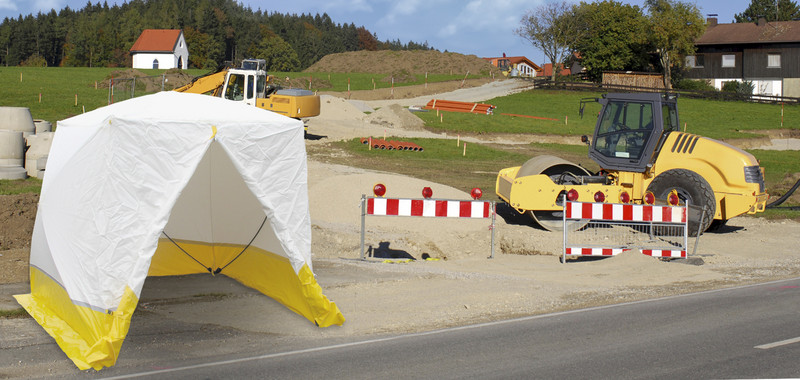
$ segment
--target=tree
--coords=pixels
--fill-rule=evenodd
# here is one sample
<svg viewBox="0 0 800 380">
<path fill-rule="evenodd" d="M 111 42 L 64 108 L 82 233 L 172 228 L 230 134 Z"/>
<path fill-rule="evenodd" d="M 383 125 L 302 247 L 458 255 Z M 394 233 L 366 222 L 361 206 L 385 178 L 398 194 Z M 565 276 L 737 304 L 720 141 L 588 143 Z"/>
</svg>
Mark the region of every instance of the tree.
<svg viewBox="0 0 800 380">
<path fill-rule="evenodd" d="M 649 26 L 647 18 L 639 7 L 620 3 L 614 0 L 590 3 L 583 2 L 577 7 L 576 14 L 582 25 L 586 27 L 584 37 L 571 46 L 571 50 L 580 52 L 582 65 L 585 69 L 589 78 L 594 81 L 599 81 L 602 76 L 602 72 L 611 70 L 618 71 L 626 70 L 643 71 L 647 69 L 649 65 L 651 46 L 647 37 Z"/>
<path fill-rule="evenodd" d="M 559 72 L 562 64 L 571 53 L 570 47 L 575 45 L 582 37 L 585 31 L 576 15 L 576 6 L 569 5 L 565 0 L 560 2 L 549 2 L 538 7 L 532 11 L 528 11 L 522 19 L 520 28 L 516 29 L 515 33 L 528 41 L 535 47 L 543 51 L 544 55 L 550 60 L 553 68 L 552 80 L 555 81 L 557 72 Z"/>
<path fill-rule="evenodd" d="M 695 5 L 675 0 L 646 0 L 646 5 L 649 10 L 650 30 L 649 37 L 658 54 L 660 63 L 664 74 L 664 85 L 666 89 L 671 89 L 671 70 L 679 68 L 683 61 L 682 57 L 694 54 L 695 48 L 694 41 L 704 33 L 705 25 L 701 13 Z"/>
<path fill-rule="evenodd" d="M 250 57 L 261 58 L 266 60 L 267 69 L 270 71 L 279 71 L 283 72 L 296 70 L 300 66 L 300 62 L 296 53 L 289 44 L 266 27 L 262 25 L 260 33 L 262 37 L 260 41 L 249 48 L 247 52 Z"/>
<path fill-rule="evenodd" d="M 768 21 L 789 21 L 800 17 L 800 7 L 795 1 L 787 0 L 777 0 L 777 2 L 770 0 L 752 0 L 747 9 L 741 13 L 735 15 L 735 21 L 738 23 L 757 22 L 760 17 L 764 17 Z"/>
</svg>

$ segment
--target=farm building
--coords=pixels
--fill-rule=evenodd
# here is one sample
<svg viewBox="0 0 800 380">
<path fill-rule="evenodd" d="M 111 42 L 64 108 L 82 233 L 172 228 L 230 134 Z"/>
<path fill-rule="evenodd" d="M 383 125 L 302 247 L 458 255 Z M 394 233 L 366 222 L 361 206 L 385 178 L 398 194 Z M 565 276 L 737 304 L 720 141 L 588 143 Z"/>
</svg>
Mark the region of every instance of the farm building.
<svg viewBox="0 0 800 380">
<path fill-rule="evenodd" d="M 144 69 L 169 69 L 173 68 L 186 69 L 188 64 L 188 56 L 189 54 L 182 30 L 168 29 L 146 29 L 141 34 L 130 50 L 132 57 L 132 67 Z"/>
<path fill-rule="evenodd" d="M 483 58 L 499 69 L 504 72 L 508 72 L 508 75 L 524 77 L 534 77 L 539 76 L 542 70 L 540 67 L 525 57 L 524 56 L 508 57 L 504 53 L 502 57 L 497 57 Z"/>
<path fill-rule="evenodd" d="M 767 22 L 762 18 L 756 23 L 718 23 L 716 18 L 708 18 L 706 32 L 695 42 L 696 54 L 686 57 L 687 78 L 708 80 L 715 88 L 720 89 L 726 81 L 751 81 L 754 85 L 754 93 L 760 95 L 787 96 L 796 97 L 800 96 L 800 36 L 800 21 L 789 21 Z"/>
</svg>

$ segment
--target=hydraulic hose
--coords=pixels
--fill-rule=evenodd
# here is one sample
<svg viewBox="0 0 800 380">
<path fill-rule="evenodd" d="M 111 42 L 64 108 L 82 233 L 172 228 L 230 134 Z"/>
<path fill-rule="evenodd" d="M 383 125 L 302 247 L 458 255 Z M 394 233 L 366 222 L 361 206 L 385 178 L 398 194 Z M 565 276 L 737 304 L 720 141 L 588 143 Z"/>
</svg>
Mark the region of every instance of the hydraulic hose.
<svg viewBox="0 0 800 380">
<path fill-rule="evenodd" d="M 799 186 L 800 188 L 800 180 L 798 180 L 793 186 L 793 187 L 777 200 L 766 205 L 766 208 L 773 208 L 777 206 L 778 206 L 784 202 L 796 191 Z"/>
</svg>

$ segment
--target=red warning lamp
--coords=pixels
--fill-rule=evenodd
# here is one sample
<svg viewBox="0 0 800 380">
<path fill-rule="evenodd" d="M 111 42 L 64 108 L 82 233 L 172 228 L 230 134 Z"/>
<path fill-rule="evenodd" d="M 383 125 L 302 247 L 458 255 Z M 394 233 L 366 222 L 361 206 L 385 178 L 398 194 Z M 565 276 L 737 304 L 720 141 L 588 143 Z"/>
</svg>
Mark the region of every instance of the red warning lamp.
<svg viewBox="0 0 800 380">
<path fill-rule="evenodd" d="M 600 191 L 597 191 L 594 195 L 594 201 L 600 203 L 604 202 L 605 200 L 605 194 Z"/>
<path fill-rule="evenodd" d="M 373 186 L 373 194 L 374 192 L 375 196 L 382 197 L 384 196 L 386 192 L 386 188 L 383 184 L 379 183 Z"/>
<path fill-rule="evenodd" d="M 429 187 L 424 187 L 422 190 L 422 196 L 426 199 L 431 198 L 433 193 L 431 188 Z"/>
<path fill-rule="evenodd" d="M 577 201 L 579 197 L 578 191 L 574 189 L 570 189 L 567 193 L 567 199 L 570 201 Z"/>
<path fill-rule="evenodd" d="M 668 197 L 668 203 L 672 206 L 677 206 L 679 203 L 679 198 L 678 194 L 674 191 L 670 193 Z"/>
<path fill-rule="evenodd" d="M 482 197 L 482 190 L 479 188 L 473 188 L 470 193 L 473 199 L 477 200 L 478 199 Z"/>
<path fill-rule="evenodd" d="M 643 199 L 644 203 L 651 205 L 655 203 L 655 197 L 653 193 L 652 192 L 648 192 L 644 195 Z"/>
<path fill-rule="evenodd" d="M 625 203 L 626 204 L 630 202 L 630 195 L 626 192 L 623 191 L 620 195 L 619 199 L 621 203 Z"/>
</svg>

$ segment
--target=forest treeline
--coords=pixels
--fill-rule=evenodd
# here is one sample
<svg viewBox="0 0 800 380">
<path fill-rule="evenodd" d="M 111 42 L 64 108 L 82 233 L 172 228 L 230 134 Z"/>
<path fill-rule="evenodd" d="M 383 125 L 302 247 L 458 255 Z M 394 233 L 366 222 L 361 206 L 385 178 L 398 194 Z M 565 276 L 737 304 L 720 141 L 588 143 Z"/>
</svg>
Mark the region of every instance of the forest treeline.
<svg viewBox="0 0 800 380">
<path fill-rule="evenodd" d="M 327 54 L 361 50 L 433 50 L 427 43 L 382 40 L 362 26 L 334 23 L 327 14 L 284 14 L 246 7 L 233 0 L 131 0 L 120 5 L 109 6 L 106 2 L 93 4 L 89 2 L 81 10 L 73 10 L 68 7 L 61 10 L 3 19 L 0 30 L 0 65 L 103 67 L 131 67 L 130 48 L 144 29 L 182 29 L 189 49 L 189 67 L 213 69 L 226 61 L 235 61 L 250 57 L 267 59 L 269 69 L 275 71 L 299 71 L 311 65 Z"/>
</svg>

